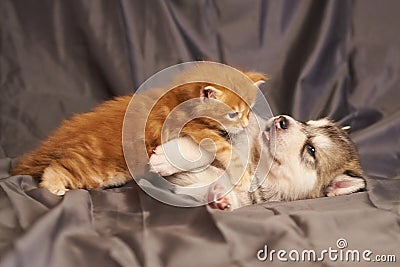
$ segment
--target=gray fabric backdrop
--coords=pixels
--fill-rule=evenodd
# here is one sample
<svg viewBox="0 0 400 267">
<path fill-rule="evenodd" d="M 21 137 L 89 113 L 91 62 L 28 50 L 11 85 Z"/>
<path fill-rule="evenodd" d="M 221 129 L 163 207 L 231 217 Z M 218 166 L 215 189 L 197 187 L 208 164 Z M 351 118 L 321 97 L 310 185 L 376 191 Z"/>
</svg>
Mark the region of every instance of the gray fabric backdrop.
<svg viewBox="0 0 400 267">
<path fill-rule="evenodd" d="M 398 33 L 400 1 L 242 1 L 238 0 L 158 1 L 39 1 L 5 0 L 0 2 L 0 178 L 0 266 L 249 266 L 269 264 L 257 260 L 256 254 L 266 243 L 272 249 L 319 249 L 336 248 L 337 238 L 346 238 L 350 249 L 371 249 L 376 254 L 396 254 L 399 262 L 400 166 L 400 37 Z M 132 182 L 120 188 L 88 191 L 80 190 L 69 192 L 63 199 L 37 188 L 37 182 L 26 176 L 9 177 L 8 170 L 15 158 L 34 148 L 65 119 L 76 113 L 88 111 L 101 102 L 114 96 L 131 93 L 146 79 L 159 70 L 174 64 L 198 59 L 209 59 L 244 69 L 264 72 L 272 78 L 262 88 L 275 114 L 285 113 L 304 120 L 328 116 L 352 127 L 352 137 L 358 145 L 369 191 L 348 196 L 282 203 L 272 203 L 249 207 L 230 213 L 210 210 L 206 208 L 183 209 L 165 206 L 148 197 Z M 318 266 L 344 265 L 326 260 L 307 264 Z M 280 265 L 276 259 L 272 264 Z"/>
</svg>

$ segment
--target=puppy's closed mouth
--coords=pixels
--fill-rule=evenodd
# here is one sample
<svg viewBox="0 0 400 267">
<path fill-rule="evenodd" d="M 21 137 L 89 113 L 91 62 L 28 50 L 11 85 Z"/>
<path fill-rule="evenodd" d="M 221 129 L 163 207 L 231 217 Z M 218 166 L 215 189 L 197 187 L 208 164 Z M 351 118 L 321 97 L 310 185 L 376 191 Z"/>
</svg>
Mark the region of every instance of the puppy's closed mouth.
<svg viewBox="0 0 400 267">
<path fill-rule="evenodd" d="M 275 145 L 276 139 L 276 132 L 274 127 L 274 123 L 273 120 L 270 124 L 262 133 L 263 149 L 267 150 L 272 159 L 279 165 L 281 165 L 281 161 L 276 158 L 275 153 L 274 154 L 276 147 L 275 149 L 276 143 Z"/>
<path fill-rule="evenodd" d="M 268 143 L 270 139 L 270 131 L 271 131 L 270 127 L 267 127 L 265 131 L 263 131 L 263 134 L 264 136 L 267 140 Z"/>
<path fill-rule="evenodd" d="M 262 133 L 262 140 L 264 145 L 263 146 L 268 152 L 269 153 L 271 157 L 275 157 L 274 156 L 271 150 L 271 145 L 273 137 L 271 131 L 270 127 L 269 127 L 264 131 Z"/>
<path fill-rule="evenodd" d="M 273 143 L 275 136 L 274 125 L 272 121 L 265 129 L 262 133 L 262 138 L 265 145 L 267 145 L 269 149 L 272 149 L 269 146 Z"/>
</svg>

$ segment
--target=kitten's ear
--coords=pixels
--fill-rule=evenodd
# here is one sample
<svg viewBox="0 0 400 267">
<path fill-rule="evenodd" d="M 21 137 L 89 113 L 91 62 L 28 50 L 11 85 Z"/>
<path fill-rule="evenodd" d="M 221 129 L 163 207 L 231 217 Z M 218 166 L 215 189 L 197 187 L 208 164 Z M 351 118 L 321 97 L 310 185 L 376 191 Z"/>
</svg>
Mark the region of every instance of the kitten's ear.
<svg viewBox="0 0 400 267">
<path fill-rule="evenodd" d="M 262 84 L 266 82 L 263 80 L 259 80 L 261 81 L 254 82 L 254 85 L 258 87 Z"/>
<path fill-rule="evenodd" d="M 245 74 L 254 82 L 254 86 L 255 85 L 258 87 L 262 84 L 266 82 L 268 79 L 269 78 L 260 73 L 256 72 L 246 72 Z"/>
<path fill-rule="evenodd" d="M 331 196 L 344 195 L 352 193 L 360 190 L 365 189 L 366 185 L 365 181 L 363 178 L 359 177 L 354 177 L 347 174 L 341 174 L 334 178 L 334 179 L 328 187 L 327 187 L 325 192 L 326 196 Z"/>
<path fill-rule="evenodd" d="M 200 93 L 200 98 L 204 100 L 209 99 L 218 99 L 222 96 L 223 92 L 217 89 L 213 86 L 209 85 L 210 86 L 203 87 L 201 88 Z"/>
</svg>

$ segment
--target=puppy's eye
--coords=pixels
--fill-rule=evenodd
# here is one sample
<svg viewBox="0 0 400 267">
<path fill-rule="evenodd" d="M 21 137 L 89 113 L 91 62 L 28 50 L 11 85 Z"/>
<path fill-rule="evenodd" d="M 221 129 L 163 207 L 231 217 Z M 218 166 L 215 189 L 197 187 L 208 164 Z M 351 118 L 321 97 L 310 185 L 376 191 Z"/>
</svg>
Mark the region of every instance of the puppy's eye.
<svg viewBox="0 0 400 267">
<path fill-rule="evenodd" d="M 315 147 L 310 144 L 306 144 L 306 148 L 308 153 L 314 158 L 315 158 L 315 154 L 316 152 Z"/>
<path fill-rule="evenodd" d="M 231 119 L 235 119 L 238 115 L 238 112 L 232 112 L 234 113 L 229 113 L 227 114 L 227 118 Z"/>
</svg>

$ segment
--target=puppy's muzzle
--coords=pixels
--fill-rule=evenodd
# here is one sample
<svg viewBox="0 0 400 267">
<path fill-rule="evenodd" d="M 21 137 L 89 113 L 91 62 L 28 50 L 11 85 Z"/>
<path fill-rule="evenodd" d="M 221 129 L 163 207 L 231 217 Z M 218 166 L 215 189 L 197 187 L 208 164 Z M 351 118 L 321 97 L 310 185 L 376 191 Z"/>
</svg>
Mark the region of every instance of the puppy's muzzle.
<svg viewBox="0 0 400 267">
<path fill-rule="evenodd" d="M 282 115 L 273 119 L 267 127 L 263 133 L 263 134 L 266 138 L 268 142 L 271 138 L 271 136 L 280 131 L 282 131 L 287 130 L 290 124 L 289 119 Z"/>
</svg>

